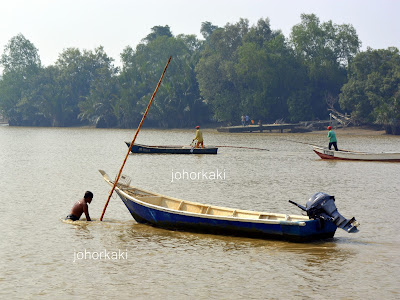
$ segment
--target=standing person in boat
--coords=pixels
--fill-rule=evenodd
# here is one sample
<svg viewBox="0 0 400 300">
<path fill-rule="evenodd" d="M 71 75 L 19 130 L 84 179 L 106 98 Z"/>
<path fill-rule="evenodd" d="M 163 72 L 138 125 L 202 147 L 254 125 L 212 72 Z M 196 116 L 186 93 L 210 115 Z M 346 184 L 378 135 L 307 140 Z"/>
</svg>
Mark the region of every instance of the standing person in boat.
<svg viewBox="0 0 400 300">
<path fill-rule="evenodd" d="M 331 126 L 327 126 L 329 127 L 327 128 L 329 131 L 327 136 L 330 140 L 329 141 L 329 150 L 330 150 L 332 145 L 333 145 L 335 150 L 338 151 L 337 143 L 337 139 L 334 131 L 333 131 Z"/>
<path fill-rule="evenodd" d="M 86 191 L 83 198 L 75 203 L 70 213 L 66 218 L 66 220 L 71 219 L 69 220 L 75 221 L 79 220 L 82 214 L 85 213 L 86 219 L 87 221 L 91 221 L 91 219 L 89 215 L 88 206 L 91 202 L 93 198 L 93 193 L 89 191 Z"/>
<path fill-rule="evenodd" d="M 197 141 L 195 148 L 199 148 L 200 144 L 202 148 L 204 148 L 203 139 L 203 135 L 201 129 L 200 131 L 200 126 L 196 126 L 196 135 L 194 139 L 193 138 L 193 143 L 196 139 Z"/>
</svg>

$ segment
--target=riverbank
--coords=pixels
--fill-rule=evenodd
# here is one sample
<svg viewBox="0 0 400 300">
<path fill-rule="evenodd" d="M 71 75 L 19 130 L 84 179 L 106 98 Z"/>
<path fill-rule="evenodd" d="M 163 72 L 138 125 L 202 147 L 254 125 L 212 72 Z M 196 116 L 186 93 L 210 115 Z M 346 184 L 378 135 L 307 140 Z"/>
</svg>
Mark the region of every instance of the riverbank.
<svg viewBox="0 0 400 300">
<path fill-rule="evenodd" d="M 320 134 L 327 131 L 327 126 L 329 125 L 329 121 L 325 121 L 317 125 L 319 126 L 308 127 L 297 124 L 263 124 L 262 127 L 254 125 L 244 126 L 246 127 L 241 126 L 219 127 L 207 127 L 210 129 L 216 129 L 220 132 L 239 132 L 244 133 L 259 132 L 263 132 L 267 133 L 274 132 L 284 132 L 299 133 Z M 369 126 L 365 125 L 361 126 L 340 127 L 332 126 L 337 134 L 346 135 L 385 135 L 387 134 L 384 129 L 379 126 Z"/>
<path fill-rule="evenodd" d="M 371 136 L 371 135 L 375 136 L 382 135 L 386 135 L 386 134 L 385 130 L 377 130 L 367 126 L 356 126 L 358 127 L 337 128 L 333 128 L 333 129 L 337 135 L 346 135 L 367 136 Z M 324 132 L 327 132 L 327 130 L 314 130 L 316 131 L 311 131 L 307 133 L 309 134 L 320 134 Z"/>
<path fill-rule="evenodd" d="M 371 126 L 350 126 L 352 127 L 341 128 L 343 127 L 337 128 L 333 127 L 336 133 L 342 135 L 355 135 L 359 136 L 372 135 L 386 135 L 385 130 L 381 129 L 377 129 Z M 162 128 L 150 126 L 145 126 L 144 124 L 143 129 L 149 129 L 170 131 L 173 130 L 184 130 L 195 129 L 194 127 L 174 128 Z M 216 130 L 220 128 L 220 124 L 214 123 L 210 123 L 206 124 L 201 124 L 201 128 L 207 130 Z M 320 134 L 327 131 L 326 129 L 320 130 L 315 129 L 307 131 L 301 131 L 302 133 L 311 134 Z M 68 127 L 71 128 L 97 128 L 92 125 L 83 125 L 85 126 Z M 1 123 L 0 121 L 0 126 L 9 126 L 8 123 Z M 28 126 L 29 128 L 33 128 L 38 126 Z M 265 130 L 264 133 L 268 133 L 271 131 Z M 258 126 L 254 126 L 255 129 L 258 129 Z M 118 129 L 116 128 L 105 128 L 108 129 Z M 237 126 L 235 127 L 242 128 L 241 126 Z M 23 126 L 16 126 L 19 127 L 25 127 Z M 278 127 L 278 124 L 274 125 Z M 136 129 L 135 127 L 130 129 Z M 66 126 L 62 128 L 67 128 Z"/>
</svg>

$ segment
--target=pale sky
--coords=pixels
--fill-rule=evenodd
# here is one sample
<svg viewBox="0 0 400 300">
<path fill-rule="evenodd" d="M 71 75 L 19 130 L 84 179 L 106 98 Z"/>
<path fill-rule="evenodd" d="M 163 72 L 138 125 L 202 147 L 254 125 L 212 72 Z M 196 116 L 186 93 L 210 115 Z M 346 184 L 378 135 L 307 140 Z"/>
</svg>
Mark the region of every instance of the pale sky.
<svg viewBox="0 0 400 300">
<path fill-rule="evenodd" d="M 242 18 L 247 18 L 252 26 L 261 18 L 269 18 L 273 30 L 281 29 L 285 36 L 289 37 L 292 27 L 300 22 L 300 14 L 305 13 L 315 13 L 322 22 L 331 21 L 337 24 L 353 24 L 362 43 L 362 51 L 368 47 L 380 49 L 392 46 L 400 48 L 400 0 L 202 0 L 130 0 L 0 0 L 0 55 L 3 54 L 5 46 L 13 36 L 21 33 L 37 47 L 42 63 L 46 66 L 54 64 L 61 52 L 68 47 L 91 50 L 101 45 L 109 56 L 115 59 L 115 65 L 120 65 L 120 54 L 126 46 L 136 47 L 139 42 L 150 33 L 152 27 L 169 25 L 173 34 L 194 34 L 201 38 L 200 29 L 202 22 L 208 21 L 221 28 L 228 23 L 236 23 Z"/>
</svg>

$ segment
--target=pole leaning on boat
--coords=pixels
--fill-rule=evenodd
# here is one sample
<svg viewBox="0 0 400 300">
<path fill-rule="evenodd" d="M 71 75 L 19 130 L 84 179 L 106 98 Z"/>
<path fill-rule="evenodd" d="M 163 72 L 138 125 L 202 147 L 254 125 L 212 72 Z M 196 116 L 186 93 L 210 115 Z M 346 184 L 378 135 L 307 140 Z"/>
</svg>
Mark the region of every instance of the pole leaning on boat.
<svg viewBox="0 0 400 300">
<path fill-rule="evenodd" d="M 159 81 L 151 98 L 144 114 L 133 139 L 131 143 L 129 148 L 122 165 L 116 179 L 110 192 L 106 203 L 103 210 L 102 214 L 100 218 L 100 221 L 102 221 L 105 212 L 109 202 L 112 194 L 118 182 L 127 159 L 130 153 L 135 141 L 137 136 L 146 117 L 150 107 L 156 94 L 161 83 L 167 68 L 171 60 L 171 57 L 169 57 L 168 61 L 164 69 Z"/>
</svg>

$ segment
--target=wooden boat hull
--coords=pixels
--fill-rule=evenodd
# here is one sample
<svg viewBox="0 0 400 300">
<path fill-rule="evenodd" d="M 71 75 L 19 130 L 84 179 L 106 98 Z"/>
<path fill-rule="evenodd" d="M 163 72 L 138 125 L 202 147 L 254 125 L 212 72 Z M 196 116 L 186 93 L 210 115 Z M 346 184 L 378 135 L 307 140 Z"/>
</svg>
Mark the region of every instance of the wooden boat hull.
<svg viewBox="0 0 400 300">
<path fill-rule="evenodd" d="M 136 153 L 159 154 L 217 154 L 218 148 L 214 147 L 206 148 L 192 148 L 188 146 L 150 146 L 146 145 L 134 144 L 131 149 L 131 153 Z M 130 142 L 125 142 L 129 148 L 130 146 Z"/>
<path fill-rule="evenodd" d="M 371 161 L 379 161 L 396 162 L 400 162 L 400 153 L 370 153 L 364 152 L 346 151 L 342 150 L 336 151 L 314 146 L 313 150 L 317 155 L 323 159 L 347 160 Z"/>
<path fill-rule="evenodd" d="M 317 219 L 310 219 L 304 216 L 276 214 L 249 211 L 213 206 L 192 202 L 148 192 L 132 187 L 125 187 L 118 184 L 115 190 L 128 209 L 132 216 L 137 222 L 151 225 L 157 227 L 173 230 L 180 230 L 194 232 L 240 236 L 255 238 L 285 240 L 297 242 L 305 242 L 314 240 L 332 238 L 334 235 L 337 227 L 332 221 L 324 221 Z M 143 201 L 143 199 L 152 197 L 163 199 L 166 201 L 176 201 L 175 208 L 164 207 Z M 112 182 L 102 173 L 106 181 L 112 186 Z M 140 196 L 135 196 L 129 191 L 133 191 Z M 197 212 L 194 208 L 199 208 Z M 258 216 L 253 218 L 253 215 Z"/>
<path fill-rule="evenodd" d="M 306 221 L 306 226 L 296 226 L 287 221 L 287 224 L 283 221 L 279 223 L 271 224 L 211 218 L 168 212 L 144 206 L 126 197 L 122 194 L 117 192 L 124 203 L 135 220 L 139 223 L 149 224 L 158 227 L 173 230 L 179 230 L 212 234 L 217 234 L 269 239 L 282 239 L 300 242 L 329 238 L 333 237 L 337 227 L 331 222 L 324 222 L 322 223 L 318 220 L 314 220 Z"/>
</svg>

